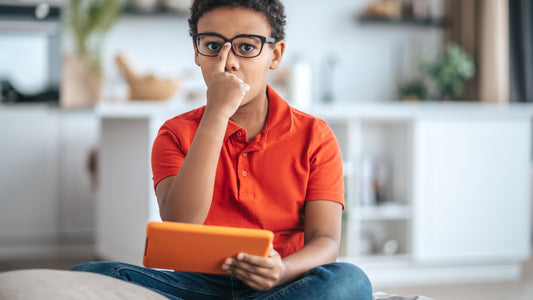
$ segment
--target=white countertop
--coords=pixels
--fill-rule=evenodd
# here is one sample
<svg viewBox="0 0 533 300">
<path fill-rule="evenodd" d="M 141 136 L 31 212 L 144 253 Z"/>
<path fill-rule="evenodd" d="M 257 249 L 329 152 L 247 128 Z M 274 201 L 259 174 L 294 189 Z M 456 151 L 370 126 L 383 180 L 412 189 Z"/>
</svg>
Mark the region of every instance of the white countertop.
<svg viewBox="0 0 533 300">
<path fill-rule="evenodd" d="M 351 118 L 355 117 L 359 119 L 384 119 L 437 118 L 443 117 L 470 118 L 533 118 L 533 105 L 529 104 L 512 104 L 502 105 L 474 102 L 389 102 L 387 103 L 365 103 L 341 105 L 324 105 L 312 107 L 308 110 L 310 113 L 323 118 Z"/>
<path fill-rule="evenodd" d="M 513 118 L 533 118 L 533 104 L 517 103 L 501 105 L 476 102 L 361 102 L 359 103 L 333 104 L 329 105 L 323 104 L 298 109 L 310 114 L 329 121 L 354 119 L 365 120 L 382 120 L 387 121 L 417 119 L 450 118 L 466 119 L 475 118 L 499 118 L 504 119 Z M 93 108 L 77 109 L 65 109 L 60 107 L 43 104 L 0 104 L 0 114 L 9 115 L 20 113 L 28 113 L 57 112 L 63 113 L 86 112 L 93 112 L 98 116 L 102 118 L 168 118 L 202 106 L 201 102 L 193 103 L 182 101 L 165 102 L 157 101 L 130 101 L 110 102 L 101 102 Z"/>
<path fill-rule="evenodd" d="M 363 119 L 402 120 L 409 119 L 452 117 L 457 118 L 533 118 L 533 104 L 514 104 L 501 105 L 472 102 L 390 102 L 368 103 L 319 105 L 299 109 L 305 112 L 327 120 L 341 120 L 354 118 Z M 100 103 L 95 108 L 96 113 L 103 118 L 132 118 L 171 117 L 201 106 L 201 103 L 172 102 L 140 101 L 112 103 Z"/>
<path fill-rule="evenodd" d="M 144 118 L 156 116 L 167 116 L 169 117 L 183 113 L 202 106 L 204 104 L 198 103 L 175 102 L 155 101 L 129 101 L 125 102 L 110 103 L 106 102 L 100 103 L 95 106 L 95 112 L 100 116 L 104 118 Z"/>
</svg>

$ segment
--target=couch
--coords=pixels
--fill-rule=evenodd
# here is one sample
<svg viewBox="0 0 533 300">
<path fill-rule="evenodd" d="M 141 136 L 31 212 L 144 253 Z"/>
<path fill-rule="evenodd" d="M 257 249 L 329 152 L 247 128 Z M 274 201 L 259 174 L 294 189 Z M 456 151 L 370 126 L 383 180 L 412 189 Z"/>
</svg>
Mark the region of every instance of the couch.
<svg viewBox="0 0 533 300">
<path fill-rule="evenodd" d="M 0 273 L 0 299 L 5 300 L 13 300 L 48 299 L 61 300 L 82 299 L 134 299 L 163 300 L 167 298 L 154 292 L 149 289 L 124 281 L 110 277 L 93 273 L 43 269 L 31 269 L 27 270 L 19 270 Z M 406 297 L 377 292 L 372 299 L 377 300 L 432 300 L 423 296 L 410 296 Z"/>
</svg>

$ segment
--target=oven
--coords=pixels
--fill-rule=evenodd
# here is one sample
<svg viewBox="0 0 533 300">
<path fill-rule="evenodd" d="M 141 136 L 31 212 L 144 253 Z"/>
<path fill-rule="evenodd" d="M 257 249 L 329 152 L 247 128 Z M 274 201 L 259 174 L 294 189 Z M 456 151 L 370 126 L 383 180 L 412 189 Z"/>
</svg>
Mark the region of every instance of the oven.
<svg viewBox="0 0 533 300">
<path fill-rule="evenodd" d="M 13 103 L 44 102 L 57 105 L 59 101 L 59 95 L 61 76 L 61 38 L 63 29 L 62 22 L 62 1 L 54 0 L 43 1 L 29 0 L 0 0 L 0 101 L 4 103 Z"/>
</svg>

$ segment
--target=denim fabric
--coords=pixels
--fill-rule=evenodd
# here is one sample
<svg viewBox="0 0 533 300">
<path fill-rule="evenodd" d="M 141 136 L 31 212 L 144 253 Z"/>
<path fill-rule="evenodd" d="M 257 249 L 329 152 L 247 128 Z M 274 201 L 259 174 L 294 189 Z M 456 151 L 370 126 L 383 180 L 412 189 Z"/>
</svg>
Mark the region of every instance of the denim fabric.
<svg viewBox="0 0 533 300">
<path fill-rule="evenodd" d="M 334 263 L 315 267 L 303 275 L 300 279 L 264 292 L 252 289 L 234 276 L 179 272 L 151 269 L 138 266 L 114 262 L 87 262 L 74 267 L 72 271 L 81 271 L 97 273 L 121 279 L 150 289 L 171 299 L 292 299 L 341 299 L 372 300 L 372 287 L 365 273 L 354 265 L 346 263 Z"/>
</svg>

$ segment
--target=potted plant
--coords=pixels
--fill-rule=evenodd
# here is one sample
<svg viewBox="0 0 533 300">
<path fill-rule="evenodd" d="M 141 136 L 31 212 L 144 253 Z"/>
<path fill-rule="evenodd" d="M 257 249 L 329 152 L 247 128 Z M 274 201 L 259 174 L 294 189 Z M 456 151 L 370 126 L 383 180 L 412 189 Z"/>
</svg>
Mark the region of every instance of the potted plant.
<svg viewBox="0 0 533 300">
<path fill-rule="evenodd" d="M 423 101 L 427 100 L 428 96 L 428 92 L 426 86 L 422 80 L 413 80 L 415 81 L 410 81 L 400 86 L 399 90 L 399 94 L 400 100 L 409 101 Z"/>
<path fill-rule="evenodd" d="M 466 81 L 473 77 L 476 72 L 476 67 L 472 58 L 457 45 L 451 42 L 447 47 L 444 55 L 441 60 L 434 64 L 423 63 L 421 67 L 423 71 L 430 75 L 435 82 L 440 91 L 441 96 L 440 98 L 444 100 L 457 100 L 462 94 Z"/>
<path fill-rule="evenodd" d="M 63 61 L 63 78 L 61 96 L 61 105 L 67 107 L 93 106 L 99 99 L 102 82 L 102 69 L 101 54 L 104 40 L 107 33 L 118 17 L 123 7 L 123 0 L 69 0 L 66 5 L 66 26 L 72 39 L 73 48 L 73 52 L 64 56 Z"/>
</svg>

